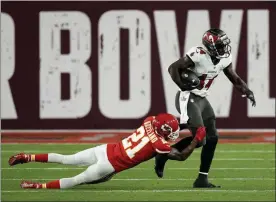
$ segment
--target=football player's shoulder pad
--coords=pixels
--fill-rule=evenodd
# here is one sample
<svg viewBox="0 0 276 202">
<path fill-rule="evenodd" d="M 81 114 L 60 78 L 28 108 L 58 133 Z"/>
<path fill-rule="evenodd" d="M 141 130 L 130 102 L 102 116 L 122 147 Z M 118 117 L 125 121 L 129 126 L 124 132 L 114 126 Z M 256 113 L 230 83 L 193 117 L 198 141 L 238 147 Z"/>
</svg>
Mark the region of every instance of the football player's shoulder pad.
<svg viewBox="0 0 276 202">
<path fill-rule="evenodd" d="M 193 47 L 185 54 L 195 63 L 199 63 L 201 61 L 202 57 L 204 57 L 207 53 L 202 47 L 196 46 L 194 47 Z"/>
</svg>

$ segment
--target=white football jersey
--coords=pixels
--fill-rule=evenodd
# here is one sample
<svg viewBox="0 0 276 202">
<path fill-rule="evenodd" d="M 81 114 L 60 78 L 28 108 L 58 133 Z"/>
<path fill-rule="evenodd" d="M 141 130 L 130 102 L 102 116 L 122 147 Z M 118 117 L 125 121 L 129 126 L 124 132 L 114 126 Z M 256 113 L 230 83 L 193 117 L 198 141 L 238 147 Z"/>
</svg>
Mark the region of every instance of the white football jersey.
<svg viewBox="0 0 276 202">
<path fill-rule="evenodd" d="M 195 64 L 195 68 L 190 70 L 196 73 L 196 74 L 200 79 L 200 84 L 203 88 L 201 90 L 197 89 L 192 90 L 191 92 L 202 97 L 206 97 L 209 93 L 209 89 L 213 82 L 213 81 L 223 69 L 230 65 L 232 61 L 232 57 L 231 53 L 228 58 L 224 58 L 220 59 L 219 63 L 215 65 L 213 63 L 210 56 L 205 50 L 203 47 L 198 46 L 196 47 L 192 47 L 186 54 L 194 63 Z"/>
</svg>

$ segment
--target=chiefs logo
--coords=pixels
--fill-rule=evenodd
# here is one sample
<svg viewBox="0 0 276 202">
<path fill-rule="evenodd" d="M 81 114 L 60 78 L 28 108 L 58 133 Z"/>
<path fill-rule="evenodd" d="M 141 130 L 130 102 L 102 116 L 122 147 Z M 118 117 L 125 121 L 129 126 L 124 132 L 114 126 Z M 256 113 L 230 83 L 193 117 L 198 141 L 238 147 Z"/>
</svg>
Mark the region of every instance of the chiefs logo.
<svg viewBox="0 0 276 202">
<path fill-rule="evenodd" d="M 163 124 L 161 127 L 162 132 L 170 134 L 172 132 L 172 128 L 168 125 L 167 124 Z"/>
</svg>

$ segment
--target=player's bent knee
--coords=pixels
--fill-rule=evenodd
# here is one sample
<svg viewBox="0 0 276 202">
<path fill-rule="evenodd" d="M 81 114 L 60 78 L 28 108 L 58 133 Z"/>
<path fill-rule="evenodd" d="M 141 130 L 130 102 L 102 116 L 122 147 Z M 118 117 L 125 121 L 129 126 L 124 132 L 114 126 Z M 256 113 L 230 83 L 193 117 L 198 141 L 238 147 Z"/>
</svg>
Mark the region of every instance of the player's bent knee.
<svg viewBox="0 0 276 202">
<path fill-rule="evenodd" d="M 103 182 L 107 180 L 108 179 L 104 179 L 108 176 L 113 173 L 114 170 L 111 170 L 108 165 L 99 163 L 94 165 L 93 165 L 87 168 L 87 170 L 83 173 L 86 175 L 84 183 L 88 184 L 93 183 L 91 184 Z"/>
<path fill-rule="evenodd" d="M 216 135 L 208 137 L 207 136 L 206 142 L 209 144 L 217 144 L 218 140 L 218 136 Z"/>
<path fill-rule="evenodd" d="M 114 168 L 110 165 L 105 162 L 101 163 L 99 163 L 98 166 L 98 170 L 99 176 L 102 177 L 100 178 L 105 177 L 109 175 L 114 172 Z"/>
<path fill-rule="evenodd" d="M 219 135 L 218 134 L 216 127 L 216 121 L 215 117 L 210 117 L 210 118 L 204 121 L 205 127 L 206 127 L 207 137 L 206 135 L 207 139 L 211 138 L 213 139 L 217 139 Z"/>
</svg>

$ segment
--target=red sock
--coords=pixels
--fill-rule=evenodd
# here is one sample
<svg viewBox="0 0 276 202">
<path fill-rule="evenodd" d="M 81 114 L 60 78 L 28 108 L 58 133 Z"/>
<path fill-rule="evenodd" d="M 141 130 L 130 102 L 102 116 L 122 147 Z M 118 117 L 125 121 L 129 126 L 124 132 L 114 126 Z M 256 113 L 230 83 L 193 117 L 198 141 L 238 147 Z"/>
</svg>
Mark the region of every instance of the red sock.
<svg viewBox="0 0 276 202">
<path fill-rule="evenodd" d="M 40 188 L 53 189 L 60 189 L 60 180 L 54 180 L 56 181 L 52 181 L 47 183 L 42 184 L 42 187 Z"/>
<path fill-rule="evenodd" d="M 34 154 L 30 155 L 31 157 L 31 161 L 40 162 L 48 162 L 48 154 Z"/>
</svg>

